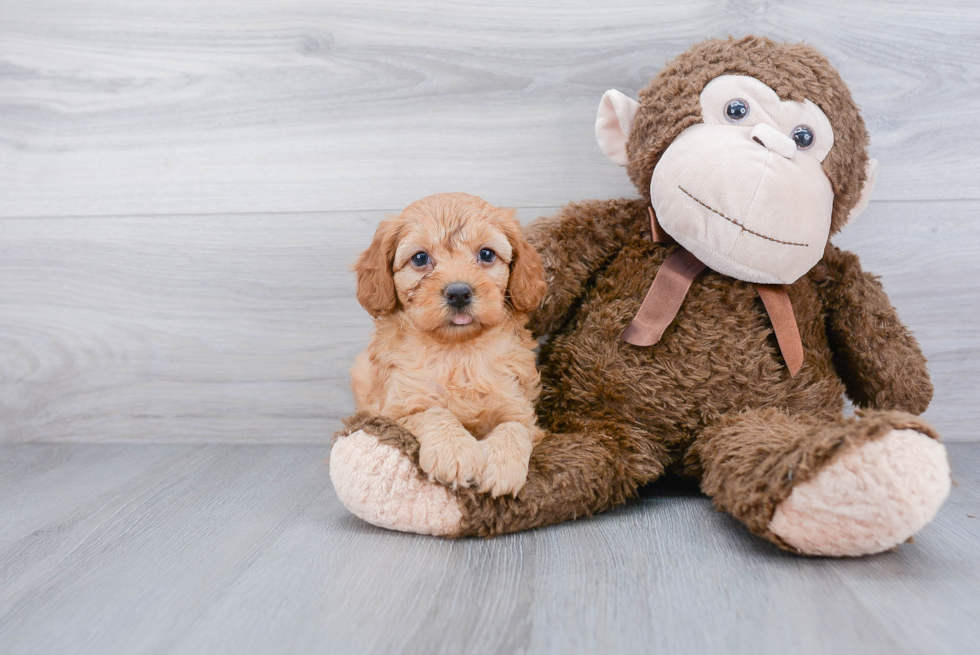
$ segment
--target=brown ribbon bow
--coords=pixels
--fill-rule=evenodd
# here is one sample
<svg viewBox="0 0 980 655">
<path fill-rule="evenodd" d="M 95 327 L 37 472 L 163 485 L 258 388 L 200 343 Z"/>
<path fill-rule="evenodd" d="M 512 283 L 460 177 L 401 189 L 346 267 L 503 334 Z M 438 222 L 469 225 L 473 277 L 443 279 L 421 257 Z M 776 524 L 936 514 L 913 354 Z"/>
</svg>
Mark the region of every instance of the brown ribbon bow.
<svg viewBox="0 0 980 655">
<path fill-rule="evenodd" d="M 628 343 L 638 346 L 651 346 L 658 342 L 666 329 L 674 320 L 696 276 L 707 267 L 690 252 L 679 245 L 662 264 L 636 316 L 620 337 Z M 784 285 L 754 284 L 769 315 L 781 353 L 792 377 L 797 374 L 803 364 L 803 348 L 792 304 Z M 659 225 L 652 208 L 647 208 L 650 214 L 652 235 L 654 243 L 676 243 Z"/>
</svg>

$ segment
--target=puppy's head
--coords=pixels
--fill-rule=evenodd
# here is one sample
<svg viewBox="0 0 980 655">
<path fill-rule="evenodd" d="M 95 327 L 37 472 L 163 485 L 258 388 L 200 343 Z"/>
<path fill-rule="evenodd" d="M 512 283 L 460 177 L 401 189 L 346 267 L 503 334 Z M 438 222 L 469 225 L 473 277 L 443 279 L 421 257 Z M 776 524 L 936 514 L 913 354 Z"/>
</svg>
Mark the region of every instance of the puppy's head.
<svg viewBox="0 0 980 655">
<path fill-rule="evenodd" d="M 474 196 L 460 193 L 431 195 L 410 205 L 400 215 L 380 223 L 370 247 L 360 257 L 354 267 L 358 278 L 358 300 L 374 317 L 400 311 L 420 329 L 441 340 L 456 341 L 467 339 L 500 322 L 510 312 L 525 313 L 537 308 L 543 300 L 547 287 L 540 258 L 526 240 L 512 210 L 497 208 Z"/>
</svg>

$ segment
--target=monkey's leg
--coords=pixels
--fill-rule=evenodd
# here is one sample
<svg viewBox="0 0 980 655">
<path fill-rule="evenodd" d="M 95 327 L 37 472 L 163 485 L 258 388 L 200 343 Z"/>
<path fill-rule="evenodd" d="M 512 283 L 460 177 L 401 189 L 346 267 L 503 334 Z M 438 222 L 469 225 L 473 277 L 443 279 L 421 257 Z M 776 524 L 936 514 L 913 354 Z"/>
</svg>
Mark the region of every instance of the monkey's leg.
<svg viewBox="0 0 980 655">
<path fill-rule="evenodd" d="M 702 490 L 713 498 L 715 505 L 739 518 L 751 531 L 785 549 L 810 555 L 855 556 L 880 552 L 901 544 L 932 520 L 950 490 L 950 472 L 946 452 L 932 428 L 913 415 L 898 411 L 869 411 L 858 417 L 833 421 L 803 416 L 789 416 L 770 409 L 729 416 L 704 431 L 692 447 L 688 459 L 699 462 L 702 472 Z"/>
<path fill-rule="evenodd" d="M 620 427 L 581 421 L 573 434 L 546 433 L 532 452 L 526 484 L 516 496 L 493 497 L 469 488 L 453 492 L 441 484 L 428 481 L 418 466 L 418 445 L 412 435 L 385 419 L 375 418 L 353 422 L 351 435 L 338 439 L 330 456 L 331 477 L 339 498 L 351 512 L 370 523 L 390 529 L 447 536 L 489 536 L 543 526 L 604 511 L 634 496 L 639 486 L 655 479 L 663 472 L 666 453 L 650 445 L 649 440 Z"/>
</svg>

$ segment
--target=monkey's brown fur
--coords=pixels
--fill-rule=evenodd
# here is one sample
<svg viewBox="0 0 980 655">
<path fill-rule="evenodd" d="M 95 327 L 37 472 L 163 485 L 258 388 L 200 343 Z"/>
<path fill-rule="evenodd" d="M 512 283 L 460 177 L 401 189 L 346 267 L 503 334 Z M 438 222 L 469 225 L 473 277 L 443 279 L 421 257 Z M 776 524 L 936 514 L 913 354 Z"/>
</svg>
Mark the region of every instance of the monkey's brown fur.
<svg viewBox="0 0 980 655">
<path fill-rule="evenodd" d="M 491 535 L 554 523 L 607 509 L 633 496 L 638 488 L 669 470 L 698 480 L 717 505 L 743 521 L 752 532 L 788 548 L 768 527 L 777 505 L 798 485 L 814 477 L 843 450 L 907 427 L 936 438 L 936 434 L 914 415 L 925 410 L 933 394 L 924 359 L 914 338 L 900 322 L 876 278 L 861 270 L 857 257 L 828 244 L 822 261 L 787 289 L 795 311 L 806 358 L 798 375 L 789 377 L 767 314 L 753 285 L 708 270 L 696 278 L 675 320 L 654 347 L 636 347 L 621 340 L 663 261 L 678 246 L 653 243 L 647 210 L 651 173 L 664 149 L 685 128 L 700 121 L 699 93 L 710 79 L 725 73 L 752 75 L 771 87 L 784 99 L 813 100 L 833 124 L 836 142 L 823 164 L 835 192 L 832 232 L 838 230 L 859 198 L 865 174 L 867 131 L 845 85 L 824 57 L 808 46 L 778 44 L 764 38 L 702 42 L 670 63 L 644 91 L 628 144 L 629 172 L 643 199 L 588 201 L 568 205 L 556 216 L 537 220 L 528 230 L 528 239 L 539 251 L 548 275 L 549 293 L 543 306 L 530 319 L 534 333 L 551 335 L 540 356 L 543 391 L 538 407 L 539 425 L 548 432 L 533 452 L 527 484 L 518 496 L 495 499 L 466 489 L 459 492 L 464 522 L 459 535 Z M 364 427 L 412 457 L 411 437 L 392 426 L 370 426 L 362 416 L 348 427 Z M 844 392 L 864 411 L 852 418 L 842 417 Z"/>
</svg>

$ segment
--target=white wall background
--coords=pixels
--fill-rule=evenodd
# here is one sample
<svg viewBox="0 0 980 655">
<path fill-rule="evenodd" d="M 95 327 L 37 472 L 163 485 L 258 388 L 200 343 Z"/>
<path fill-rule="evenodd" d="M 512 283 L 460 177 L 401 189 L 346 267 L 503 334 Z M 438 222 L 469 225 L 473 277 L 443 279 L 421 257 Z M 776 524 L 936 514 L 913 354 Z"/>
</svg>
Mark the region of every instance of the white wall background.
<svg viewBox="0 0 980 655">
<path fill-rule="evenodd" d="M 354 300 L 349 263 L 367 244 L 378 219 L 429 193 L 460 189 L 518 209 L 526 221 L 569 200 L 636 195 L 623 171 L 602 158 L 591 132 L 600 93 L 613 86 L 633 95 L 670 58 L 702 38 L 753 33 L 816 45 L 838 66 L 864 112 L 880 167 L 874 200 L 865 215 L 837 239 L 878 275 L 929 357 L 938 393 L 927 415 L 950 440 L 976 440 L 980 411 L 980 217 L 980 5 L 975 2 L 692 1 L 499 3 L 295 0 L 0 0 L 0 441 L 323 441 L 351 410 L 346 368 L 367 340 L 371 322 Z"/>
</svg>

